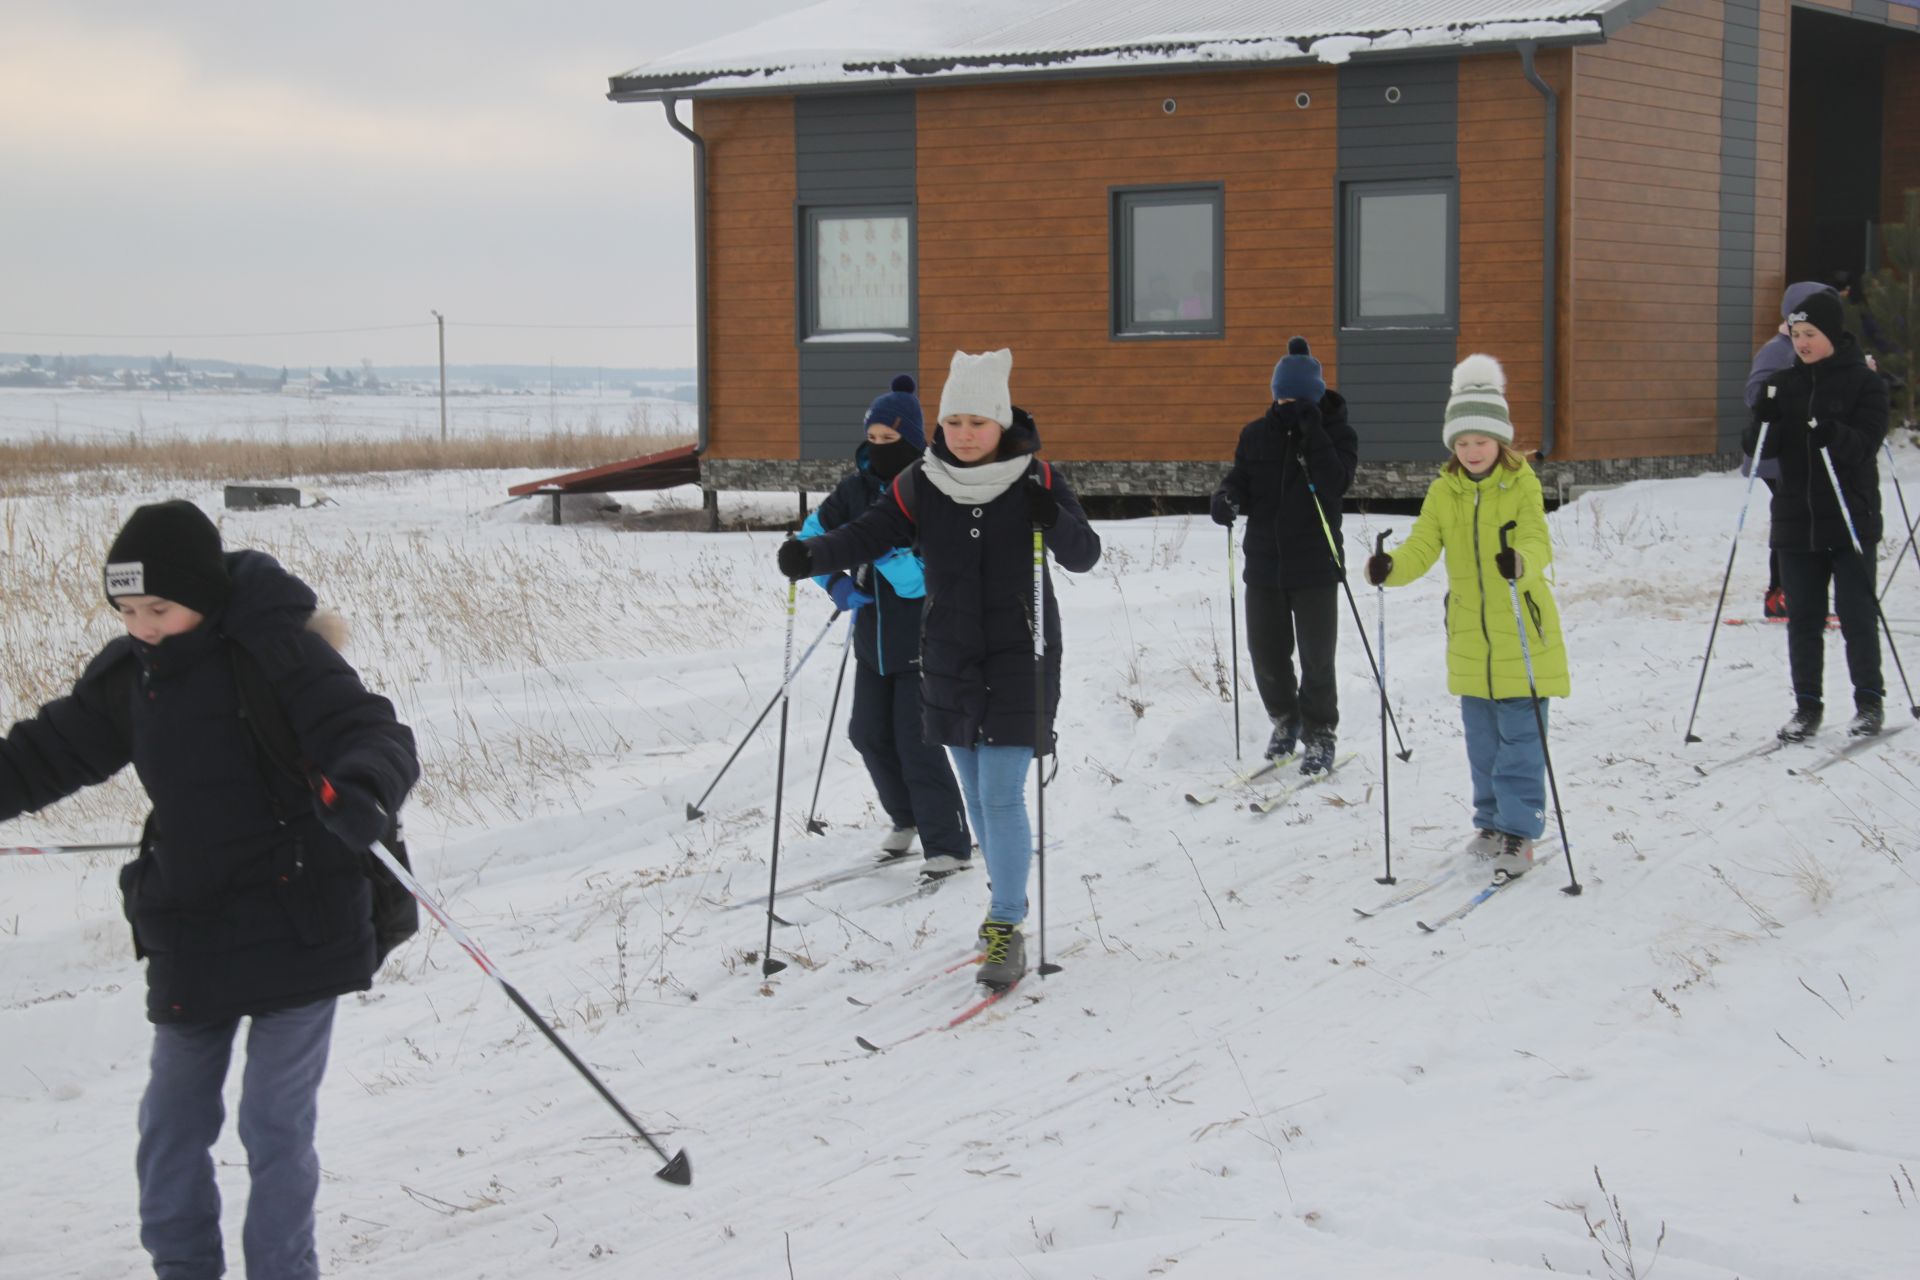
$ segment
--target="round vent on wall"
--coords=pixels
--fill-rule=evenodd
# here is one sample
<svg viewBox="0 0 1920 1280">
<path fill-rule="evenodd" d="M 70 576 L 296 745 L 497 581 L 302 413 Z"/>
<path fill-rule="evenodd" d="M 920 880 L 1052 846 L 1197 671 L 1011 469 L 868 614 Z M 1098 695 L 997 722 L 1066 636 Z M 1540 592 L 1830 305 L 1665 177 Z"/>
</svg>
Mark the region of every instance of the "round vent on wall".
<svg viewBox="0 0 1920 1280">
<path fill-rule="evenodd" d="M 1390 104 L 1397 104 L 1401 99 L 1401 90 L 1396 86 L 1390 86 L 1385 91 L 1385 100 Z"/>
<path fill-rule="evenodd" d="M 1170 115 L 1175 113 L 1177 109 L 1177 101 L 1170 97 L 1163 100 L 1161 108 L 1164 113 Z"/>
<path fill-rule="evenodd" d="M 1311 103 L 1311 95 L 1305 92 L 1301 92 L 1296 95 L 1295 102 L 1297 107 L 1301 109 L 1305 109 L 1309 107 Z"/>
</svg>

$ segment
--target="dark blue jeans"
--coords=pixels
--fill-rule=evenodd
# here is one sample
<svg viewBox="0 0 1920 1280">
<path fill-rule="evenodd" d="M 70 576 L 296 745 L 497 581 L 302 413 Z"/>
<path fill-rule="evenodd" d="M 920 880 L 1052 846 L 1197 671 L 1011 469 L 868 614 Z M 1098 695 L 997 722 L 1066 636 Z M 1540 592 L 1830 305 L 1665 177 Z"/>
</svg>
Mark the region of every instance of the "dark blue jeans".
<svg viewBox="0 0 1920 1280">
<path fill-rule="evenodd" d="M 313 1234 L 320 1164 L 314 1146 L 318 1090 L 327 1062 L 335 1000 L 331 998 L 250 1019 L 239 1115 L 239 1133 L 248 1158 L 250 1191 L 242 1233 L 248 1280 L 314 1280 L 319 1274 Z M 222 1092 L 239 1018 L 210 1023 L 156 1025 L 148 1085 L 139 1110 L 138 1178 L 140 1189 L 141 1238 L 160 1280 L 214 1280 L 225 1273 L 219 1198 L 211 1150 L 225 1121 Z"/>
<path fill-rule="evenodd" d="M 962 795 L 944 749 L 926 742 L 922 727 L 921 680 L 918 668 L 885 675 L 857 661 L 848 737 L 863 758 L 881 805 L 896 827 L 916 826 L 925 854 L 970 858 L 971 839 L 964 813 Z"/>
</svg>

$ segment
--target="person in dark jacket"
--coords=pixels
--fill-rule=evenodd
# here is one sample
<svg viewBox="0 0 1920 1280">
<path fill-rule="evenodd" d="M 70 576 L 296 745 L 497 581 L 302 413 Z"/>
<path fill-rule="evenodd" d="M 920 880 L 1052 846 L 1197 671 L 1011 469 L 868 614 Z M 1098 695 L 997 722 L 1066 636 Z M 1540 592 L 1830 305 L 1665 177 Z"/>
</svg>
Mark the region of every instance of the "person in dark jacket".
<svg viewBox="0 0 1920 1280">
<path fill-rule="evenodd" d="M 1345 567 L 1333 548 L 1340 545 L 1342 500 L 1357 469 L 1358 436 L 1349 424 L 1344 397 L 1326 386 L 1321 367 L 1304 338 L 1295 336 L 1270 379 L 1273 402 L 1263 416 L 1242 428 L 1233 466 L 1211 499 L 1214 521 L 1229 527 L 1243 514 L 1247 522 L 1244 537 L 1247 637 L 1257 687 L 1273 727 L 1265 755 L 1278 761 L 1301 749 L 1301 773 L 1316 774 L 1332 768 L 1338 720 L 1336 664 L 1338 598 Z M 1296 646 L 1301 666 L 1297 679 L 1292 665 Z"/>
<path fill-rule="evenodd" d="M 850 573 L 823 574 L 815 579 L 840 609 L 851 612 L 856 669 L 848 735 L 864 762 L 893 829 L 881 845 L 880 862 L 906 858 L 917 834 L 925 854 L 924 877 L 942 877 L 964 869 L 970 860 L 971 844 L 961 794 L 944 751 L 921 735 L 919 647 L 924 584 L 923 565 L 911 546 L 899 546 Z M 801 537 L 811 538 L 849 523 L 880 499 L 893 479 L 925 451 L 923 416 L 913 378 L 903 374 L 869 407 L 864 424 L 866 439 L 855 449 L 855 468 L 802 524 Z"/>
<path fill-rule="evenodd" d="M 153 805 L 136 860 L 121 871 L 121 886 L 137 957 L 147 960 L 148 1016 L 155 1025 L 149 1078 L 138 1116 L 141 1237 L 158 1276 L 184 1279 L 223 1275 L 224 1259 L 212 1149 L 223 1122 L 222 1088 L 240 1018 L 250 1020 L 238 1124 L 252 1179 L 243 1236 L 248 1276 L 284 1280 L 315 1278 L 314 1205 L 320 1174 L 313 1133 L 337 996 L 368 989 L 377 963 L 371 893 L 363 862 L 419 775 L 412 734 L 318 630 L 313 591 L 262 552 L 224 552 L 216 526 L 191 502 L 174 501 L 137 508 L 110 547 L 105 592 L 127 630 L 94 657 L 69 694 L 51 701 L 0 739 L 0 821 L 36 810 L 133 765 Z M 312 774 L 308 785 L 269 765 L 243 714 L 233 650 L 242 648 L 272 684 Z"/>
<path fill-rule="evenodd" d="M 1756 351 L 1744 389 L 1745 403 L 1751 411 L 1764 399 L 1767 382 L 1776 374 L 1792 366 L 1795 352 L 1787 318 L 1812 294 L 1823 291 L 1827 287 L 1817 282 L 1798 282 L 1787 286 L 1781 304 L 1782 321 L 1776 333 Z M 1770 549 L 1768 586 L 1763 603 L 1763 614 L 1767 619 L 1784 621 L 1787 616 L 1785 593 L 1781 583 L 1778 551 Z M 1744 476 L 1751 470 L 1767 487 L 1771 495 L 1777 488 L 1780 467 L 1776 459 L 1767 459 L 1756 464 L 1749 454 L 1743 457 L 1741 472 Z"/>
<path fill-rule="evenodd" d="M 1779 460 L 1779 479 L 1771 503 L 1770 546 L 1778 551 L 1787 603 L 1789 660 L 1797 709 L 1777 736 L 1794 743 L 1815 734 L 1823 717 L 1823 652 L 1829 588 L 1840 620 L 1856 711 L 1848 732 L 1858 737 L 1879 734 L 1884 722 L 1875 561 L 1883 526 L 1877 456 L 1887 431 L 1888 395 L 1884 380 L 1866 363 L 1857 339 L 1846 330 L 1839 296 L 1825 290 L 1808 295 L 1789 317 L 1795 360 L 1769 378 L 1742 443 L 1752 454 L 1762 420 L 1771 423 L 1760 458 Z"/>
<path fill-rule="evenodd" d="M 812 540 L 791 539 L 779 549 L 780 568 L 790 579 L 849 568 L 914 540 L 924 561 L 926 590 L 921 642 L 923 728 L 927 739 L 949 748 L 991 879 L 992 901 L 980 931 L 985 961 L 975 976 L 986 985 L 1005 990 L 1027 970 L 1023 934 L 1032 839 L 1025 801 L 1026 765 L 1051 751 L 1060 691 L 1061 627 L 1050 575 L 1040 563 L 1045 703 L 1036 704 L 1033 535 L 1037 528 L 1063 569 L 1083 573 L 1097 564 L 1102 546 L 1064 475 L 1039 459 L 1040 436 L 1033 417 L 1010 403 L 1011 351 L 1004 349 L 981 355 L 956 352 L 942 394 L 938 429 L 926 455 L 899 475 L 885 496 L 852 523 Z"/>
</svg>

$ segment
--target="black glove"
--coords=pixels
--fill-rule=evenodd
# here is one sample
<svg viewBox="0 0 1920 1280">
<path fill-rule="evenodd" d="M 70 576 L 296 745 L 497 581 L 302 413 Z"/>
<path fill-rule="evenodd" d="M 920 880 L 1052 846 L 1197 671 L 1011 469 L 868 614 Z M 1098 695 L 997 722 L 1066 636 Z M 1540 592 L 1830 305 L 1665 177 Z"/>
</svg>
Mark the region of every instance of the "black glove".
<svg viewBox="0 0 1920 1280">
<path fill-rule="evenodd" d="M 318 775 L 314 794 L 315 809 L 323 824 L 351 848 L 363 851 L 385 835 L 391 824 L 391 817 L 374 793 L 362 783 L 347 779 L 335 781 L 324 775 Z"/>
<path fill-rule="evenodd" d="M 1390 554 L 1377 553 L 1368 557 L 1365 568 L 1366 579 L 1369 584 L 1377 587 L 1384 584 L 1392 569 L 1393 560 Z"/>
<path fill-rule="evenodd" d="M 1213 494 L 1211 502 L 1211 518 L 1217 524 L 1224 526 L 1231 526 L 1240 513 L 1238 505 L 1228 490 L 1220 489 Z"/>
<path fill-rule="evenodd" d="M 1050 488 L 1036 483 L 1027 486 L 1029 522 L 1040 529 L 1049 530 L 1056 524 L 1059 514 L 1059 503 Z"/>
<path fill-rule="evenodd" d="M 811 553 L 804 541 L 796 538 L 789 538 L 780 544 L 777 555 L 778 564 L 781 571 L 788 579 L 796 581 L 814 575 Z"/>
<path fill-rule="evenodd" d="M 1834 442 L 1834 429 L 1816 417 L 1810 417 L 1807 426 L 1808 439 L 1814 448 L 1823 449 L 1830 448 Z"/>
<path fill-rule="evenodd" d="M 1496 568 L 1501 577 L 1509 581 L 1516 581 L 1524 572 L 1525 564 L 1524 559 L 1514 548 L 1508 547 L 1497 552 L 1495 558 Z"/>
</svg>

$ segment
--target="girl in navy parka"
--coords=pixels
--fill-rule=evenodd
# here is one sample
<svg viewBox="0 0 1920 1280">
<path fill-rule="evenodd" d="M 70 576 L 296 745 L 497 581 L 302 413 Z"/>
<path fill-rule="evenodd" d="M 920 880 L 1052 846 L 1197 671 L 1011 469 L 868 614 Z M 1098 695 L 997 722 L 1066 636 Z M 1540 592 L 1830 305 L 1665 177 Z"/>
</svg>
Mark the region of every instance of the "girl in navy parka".
<svg viewBox="0 0 1920 1280">
<path fill-rule="evenodd" d="M 1011 352 L 1005 349 L 976 356 L 956 351 L 942 395 L 939 428 L 925 457 L 897 477 L 889 494 L 850 524 L 813 540 L 788 540 L 778 554 L 783 573 L 796 578 L 858 565 L 915 539 L 925 567 L 926 598 L 921 647 L 923 723 L 926 737 L 949 748 L 992 882 L 992 900 L 980 933 L 985 959 L 977 975 L 981 983 L 1003 989 L 1018 981 L 1026 969 L 1023 934 L 1032 837 L 1025 804 L 1025 774 L 1035 755 L 1049 752 L 1060 687 L 1061 629 L 1050 575 L 1043 575 L 1045 707 L 1035 707 L 1032 535 L 1037 526 L 1061 567 L 1082 573 L 1098 562 L 1101 546 L 1064 475 L 1036 457 L 1040 438 L 1032 417 L 1010 403 Z"/>
<path fill-rule="evenodd" d="M 263 552 L 223 552 L 217 528 L 191 503 L 176 501 L 138 508 L 112 544 L 105 573 L 106 593 L 128 631 L 95 656 L 72 690 L 0 738 L 0 821 L 36 810 L 133 764 L 153 805 L 138 859 L 122 870 L 121 885 L 137 955 L 147 961 L 148 1017 L 155 1025 L 148 1084 L 139 1109 L 137 1166 L 142 1241 L 160 1277 L 223 1275 L 224 1261 L 212 1148 L 223 1122 L 222 1088 L 239 1022 L 250 1020 L 238 1125 L 252 1180 L 243 1236 L 247 1275 L 280 1280 L 315 1278 L 316 1104 L 338 995 L 368 989 L 377 963 L 371 892 L 363 862 L 419 775 L 412 734 L 316 629 L 314 592 Z M 235 662 L 252 661 L 272 687 L 310 771 L 309 785 L 269 766 L 243 713 Z"/>
<path fill-rule="evenodd" d="M 940 878 L 963 869 L 970 863 L 971 846 L 960 791 L 942 747 L 923 738 L 921 726 L 920 628 L 925 587 L 922 562 L 910 546 L 896 547 L 853 571 L 818 575 L 815 580 L 842 610 L 851 611 L 856 669 L 848 736 L 862 757 L 893 830 L 881 844 L 880 862 L 906 858 L 917 834 L 925 855 L 924 877 Z M 902 375 L 870 406 L 863 425 L 866 439 L 856 448 L 854 469 L 803 523 L 801 537 L 811 538 L 849 523 L 882 498 L 894 477 L 919 458 L 926 447 L 922 413 L 911 376 Z"/>
</svg>

